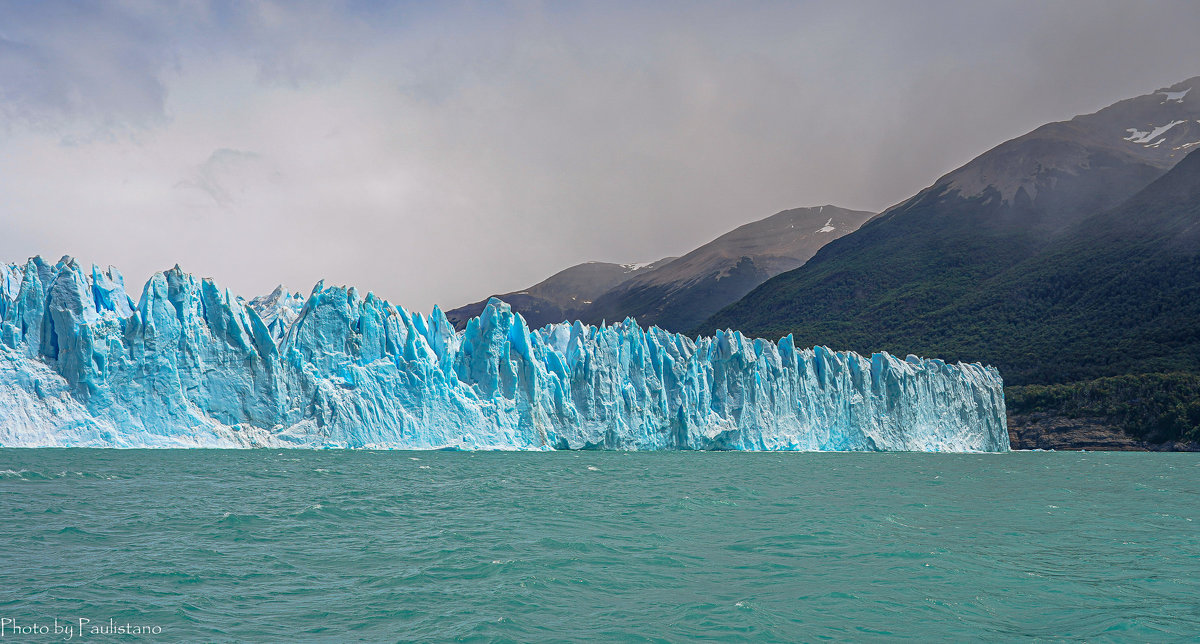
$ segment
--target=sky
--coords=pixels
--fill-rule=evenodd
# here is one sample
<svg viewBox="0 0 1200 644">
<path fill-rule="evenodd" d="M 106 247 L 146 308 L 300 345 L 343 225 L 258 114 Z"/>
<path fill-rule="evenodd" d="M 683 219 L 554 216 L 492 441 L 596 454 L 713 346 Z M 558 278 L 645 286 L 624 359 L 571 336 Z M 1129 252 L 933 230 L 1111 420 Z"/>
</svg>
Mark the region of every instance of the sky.
<svg viewBox="0 0 1200 644">
<path fill-rule="evenodd" d="M 732 2 L 45 2 L 0 0 L 0 261 L 18 263 L 35 254 L 119 267 L 135 295 L 153 272 L 179 265 L 249 298 L 281 284 L 306 294 L 319 279 L 369 290 L 413 311 L 447 308 L 530 285 L 567 266 L 586 261 L 643 262 L 686 252 L 737 226 L 789 208 L 828 204 L 882 211 L 1007 138 L 1200 74 L 1200 3 L 1182 1 Z"/>
</svg>

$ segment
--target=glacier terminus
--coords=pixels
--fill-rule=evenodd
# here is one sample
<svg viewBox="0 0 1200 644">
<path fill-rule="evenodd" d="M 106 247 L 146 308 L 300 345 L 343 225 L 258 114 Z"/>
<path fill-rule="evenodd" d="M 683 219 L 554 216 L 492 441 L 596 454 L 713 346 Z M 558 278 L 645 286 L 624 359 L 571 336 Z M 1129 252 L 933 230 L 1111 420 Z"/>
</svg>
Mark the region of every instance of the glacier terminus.
<svg viewBox="0 0 1200 644">
<path fill-rule="evenodd" d="M 502 301 L 494 299 L 458 333 L 437 307 L 429 316 L 409 312 L 369 293 L 319 283 L 306 298 L 281 289 L 250 302 L 177 268 L 153 274 L 135 303 L 117 269 L 84 268 L 68 256 L 53 265 L 37 256 L 23 265 L 0 265 L 0 447 L 256 447 L 507 450 L 601 449 L 1009 451 L 1002 380 L 995 368 L 930 359 L 797 348 L 790 335 L 775 343 L 728 331 L 696 339 L 627 321 L 599 327 L 564 323 L 532 329 Z"/>
</svg>

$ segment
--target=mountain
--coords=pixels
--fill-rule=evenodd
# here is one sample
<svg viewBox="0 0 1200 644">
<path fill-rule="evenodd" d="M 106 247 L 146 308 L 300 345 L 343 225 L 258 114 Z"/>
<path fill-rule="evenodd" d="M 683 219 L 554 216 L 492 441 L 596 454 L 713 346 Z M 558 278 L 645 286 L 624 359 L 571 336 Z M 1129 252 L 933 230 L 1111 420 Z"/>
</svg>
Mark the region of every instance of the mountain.
<svg viewBox="0 0 1200 644">
<path fill-rule="evenodd" d="M 577 319 L 593 325 L 633 317 L 643 325 L 655 325 L 673 332 L 689 329 L 775 275 L 802 265 L 823 245 L 857 229 L 875 213 L 826 206 L 788 210 L 737 228 L 679 258 L 670 257 L 646 264 L 619 264 L 591 262 L 570 267 L 525 290 L 492 296 L 505 302 L 524 317 L 531 328 Z M 446 315 L 456 329 L 463 330 L 467 320 L 480 314 L 489 300 L 484 300 L 447 311 Z"/>
<path fill-rule="evenodd" d="M 1066 382 L 1140 372 L 1200 371 L 1200 154 L 1192 153 L 1158 180 L 1116 208 L 1085 218 L 1038 253 L 988 281 L 980 290 L 949 307 L 926 315 L 898 330 L 899 334 L 922 338 L 921 345 L 942 347 L 940 355 L 972 357 L 1000 366 L 1009 382 L 1016 384 Z M 1054 361 L 1043 359 L 1052 352 Z"/>
<path fill-rule="evenodd" d="M 522 315 L 531 328 L 539 328 L 547 324 L 578 319 L 584 310 L 599 296 L 636 274 L 652 270 L 676 259 L 672 257 L 645 264 L 619 264 L 599 262 L 589 262 L 570 267 L 525 290 L 492 296 L 505 302 Z M 483 300 L 447 311 L 446 316 L 456 329 L 463 330 L 468 320 L 481 314 L 491 297 Z"/>
<path fill-rule="evenodd" d="M 23 266 L 0 265 L 0 447 L 328 447 L 423 449 L 560 449 L 567 448 L 790 450 L 1008 451 L 1001 380 L 994 368 L 876 354 L 868 357 L 825 349 L 798 350 L 789 339 L 773 344 L 731 333 L 696 340 L 628 322 L 596 329 L 576 322 L 532 330 L 504 303 L 494 299 L 460 334 L 436 308 L 430 316 L 409 313 L 369 293 L 318 283 L 278 340 L 255 309 L 214 282 L 174 269 L 152 275 L 136 305 L 127 295 L 119 272 L 84 269 L 69 256 L 52 266 L 36 257 Z M 258 302 L 269 310 L 287 309 L 294 299 L 278 288 L 274 296 Z"/>
<path fill-rule="evenodd" d="M 920 346 L 938 346 L 946 356 L 976 356 L 1000 367 L 1009 383 L 1062 383 L 1048 387 L 1037 384 L 1006 389 L 1014 444 L 1024 447 L 1148 448 L 1200 449 L 1200 337 L 1200 153 L 1193 152 L 1161 178 L 1119 207 L 1085 219 L 1039 253 L 989 281 L 983 289 L 951 307 L 919 319 L 898 332 L 920 339 Z"/>
<path fill-rule="evenodd" d="M 646 325 L 656 325 L 671 331 L 685 331 L 702 322 L 721 308 L 739 299 L 755 287 L 773 276 L 800 266 L 824 245 L 855 230 L 876 214 L 828 205 L 783 211 L 767 218 L 741 226 L 675 260 L 637 274 L 599 296 L 581 312 L 581 320 L 595 324 L 607 320 L 621 320 L 631 316 Z"/>
<path fill-rule="evenodd" d="M 1200 88 L 1199 76 L 1156 92 L 1117 103 L 1095 113 L 1047 125 L 1000 145 L 941 178 L 931 186 L 865 224 L 856 232 L 829 243 L 802 267 L 769 280 L 698 327 L 693 332 L 732 327 L 753 335 L 775 337 L 794 332 L 798 343 L 821 342 L 845 348 L 878 348 L 900 353 L 927 351 L 952 358 L 956 355 L 937 327 L 920 329 L 921 323 L 985 290 L 994 279 L 1069 234 L 1083 219 L 1114 207 L 1141 191 L 1200 143 Z"/>
</svg>

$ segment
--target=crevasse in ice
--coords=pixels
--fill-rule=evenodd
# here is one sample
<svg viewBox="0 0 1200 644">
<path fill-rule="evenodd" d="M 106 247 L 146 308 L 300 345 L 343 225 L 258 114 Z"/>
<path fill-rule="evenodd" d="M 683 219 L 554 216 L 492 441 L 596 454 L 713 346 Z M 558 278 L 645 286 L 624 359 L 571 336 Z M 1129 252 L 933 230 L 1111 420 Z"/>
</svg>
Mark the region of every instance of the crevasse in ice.
<svg viewBox="0 0 1200 644">
<path fill-rule="evenodd" d="M 113 268 L 85 270 L 67 256 L 53 266 L 37 257 L 22 265 L 0 266 L 0 446 L 228 447 L 247 446 L 491 449 L 609 448 L 627 449 L 1008 451 L 1002 380 L 992 367 L 875 353 L 870 358 L 820 347 L 798 350 L 789 335 L 776 344 L 729 331 L 696 340 L 656 328 L 642 329 L 632 320 L 603 327 L 564 323 L 533 330 L 502 301 L 494 300 L 460 334 L 436 307 L 431 315 L 412 314 L 369 293 L 318 284 L 306 299 L 281 290 L 247 304 L 209 279 L 199 279 L 176 268 L 153 275 L 136 304 L 126 293 L 123 276 Z"/>
</svg>

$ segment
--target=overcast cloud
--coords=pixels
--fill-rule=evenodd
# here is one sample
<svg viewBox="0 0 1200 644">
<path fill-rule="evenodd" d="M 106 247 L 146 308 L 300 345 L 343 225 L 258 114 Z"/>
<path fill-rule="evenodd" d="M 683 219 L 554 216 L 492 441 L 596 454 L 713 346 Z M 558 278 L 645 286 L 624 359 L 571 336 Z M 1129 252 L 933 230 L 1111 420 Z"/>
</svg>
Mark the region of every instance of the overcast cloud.
<svg viewBox="0 0 1200 644">
<path fill-rule="evenodd" d="M 0 2 L 0 262 L 66 254 L 123 269 L 135 292 L 152 272 L 178 264 L 249 297 L 282 283 L 306 293 L 318 279 L 355 285 L 416 310 L 459 305 L 494 292 L 520 289 L 580 260 L 645 261 L 686 251 L 734 227 L 790 207 L 825 204 L 879 210 L 904 199 L 988 148 L 1039 126 L 1200 74 L 1200 9 L 1195 2 L 959 2 L 493 3 Z"/>
</svg>

